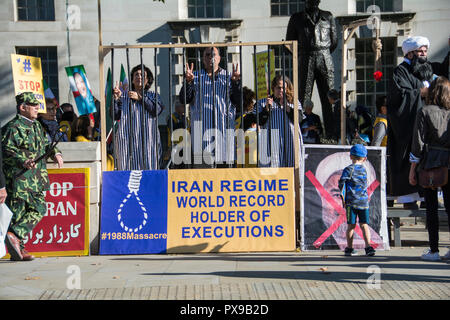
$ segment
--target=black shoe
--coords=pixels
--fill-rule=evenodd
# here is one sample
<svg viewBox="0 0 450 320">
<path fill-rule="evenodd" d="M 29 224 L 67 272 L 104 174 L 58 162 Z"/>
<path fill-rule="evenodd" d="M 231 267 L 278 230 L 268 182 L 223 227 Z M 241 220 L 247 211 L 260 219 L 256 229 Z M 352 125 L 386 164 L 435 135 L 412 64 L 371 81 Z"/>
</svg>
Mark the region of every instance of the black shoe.
<svg viewBox="0 0 450 320">
<path fill-rule="evenodd" d="M 376 251 L 375 250 L 372 246 L 368 246 L 370 247 L 365 248 L 366 256 L 374 256 Z"/>
<path fill-rule="evenodd" d="M 345 256 L 355 256 L 357 255 L 357 251 L 352 248 L 346 247 L 344 251 Z"/>
<path fill-rule="evenodd" d="M 421 209 L 426 209 L 426 202 L 425 201 L 421 201 L 420 206 Z"/>
</svg>

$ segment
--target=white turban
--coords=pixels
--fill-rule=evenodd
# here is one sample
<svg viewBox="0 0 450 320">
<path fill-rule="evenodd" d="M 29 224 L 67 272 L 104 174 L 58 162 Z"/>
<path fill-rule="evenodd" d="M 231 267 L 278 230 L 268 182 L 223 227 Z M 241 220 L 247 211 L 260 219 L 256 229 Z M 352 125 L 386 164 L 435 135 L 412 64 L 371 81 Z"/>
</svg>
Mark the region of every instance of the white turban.
<svg viewBox="0 0 450 320">
<path fill-rule="evenodd" d="M 420 47 L 425 46 L 428 48 L 430 47 L 430 41 L 425 37 L 419 36 L 416 36 L 408 38 L 407 39 L 403 41 L 402 48 L 403 54 L 406 55 L 410 52 L 419 49 Z"/>
</svg>

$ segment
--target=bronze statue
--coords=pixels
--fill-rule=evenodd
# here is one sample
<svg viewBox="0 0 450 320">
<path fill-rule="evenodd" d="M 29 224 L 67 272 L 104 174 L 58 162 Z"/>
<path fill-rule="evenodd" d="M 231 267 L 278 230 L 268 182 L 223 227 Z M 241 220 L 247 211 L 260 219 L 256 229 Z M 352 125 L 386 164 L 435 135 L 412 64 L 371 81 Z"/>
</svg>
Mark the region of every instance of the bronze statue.
<svg viewBox="0 0 450 320">
<path fill-rule="evenodd" d="M 330 11 L 324 11 L 319 9 L 320 0 L 306 0 L 306 4 L 305 11 L 294 13 L 291 17 L 287 29 L 286 40 L 298 40 L 299 76 L 299 97 L 302 104 L 307 100 L 311 100 L 314 83 L 316 80 L 322 107 L 323 119 L 327 138 L 332 134 L 334 125 L 340 125 L 333 123 L 332 109 L 327 97 L 327 93 L 334 88 L 334 68 L 331 53 L 336 49 L 338 41 L 337 37 L 335 20 Z"/>
</svg>

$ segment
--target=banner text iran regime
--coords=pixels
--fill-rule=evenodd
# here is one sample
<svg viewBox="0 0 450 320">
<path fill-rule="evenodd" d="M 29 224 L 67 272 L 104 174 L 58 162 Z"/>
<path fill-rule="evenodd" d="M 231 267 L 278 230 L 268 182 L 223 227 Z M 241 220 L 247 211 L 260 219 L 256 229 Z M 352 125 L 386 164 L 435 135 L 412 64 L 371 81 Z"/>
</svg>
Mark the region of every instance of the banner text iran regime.
<svg viewBox="0 0 450 320">
<path fill-rule="evenodd" d="M 258 168 L 247 169 L 213 169 L 191 170 L 175 170 L 169 171 L 168 195 L 168 236 L 167 253 L 204 252 L 282 251 L 295 250 L 295 220 L 293 168 L 266 169 Z"/>
</svg>

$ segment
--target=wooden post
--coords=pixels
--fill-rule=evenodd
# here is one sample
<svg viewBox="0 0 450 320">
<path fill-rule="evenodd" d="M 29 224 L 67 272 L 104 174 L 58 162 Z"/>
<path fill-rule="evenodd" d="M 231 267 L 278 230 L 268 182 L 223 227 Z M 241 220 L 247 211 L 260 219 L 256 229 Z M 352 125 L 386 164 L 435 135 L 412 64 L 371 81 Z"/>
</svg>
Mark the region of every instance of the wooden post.
<svg viewBox="0 0 450 320">
<path fill-rule="evenodd" d="M 375 39 L 372 43 L 372 48 L 374 52 L 375 57 L 374 62 L 374 73 L 382 70 L 381 52 L 382 46 L 380 39 L 380 22 L 379 18 L 375 17 L 376 20 Z M 372 99 L 373 105 L 376 108 L 376 88 L 377 82 L 374 78 L 373 98 Z M 377 114 L 377 110 L 375 109 L 375 115 Z"/>
<path fill-rule="evenodd" d="M 297 41 L 293 41 L 291 45 L 292 50 L 293 62 L 293 72 L 292 79 L 294 90 L 294 176 L 294 180 L 295 190 L 300 190 L 300 159 L 299 155 L 301 151 L 297 142 L 300 141 L 299 123 L 298 102 L 298 45 Z M 300 211 L 300 197 L 298 192 L 296 192 L 295 211 Z"/>
<path fill-rule="evenodd" d="M 342 57 L 341 84 L 341 144 L 343 145 L 345 144 L 346 130 L 346 83 L 348 79 L 347 72 L 347 47 L 348 43 L 351 39 L 358 28 L 363 25 L 367 24 L 367 19 L 363 19 L 352 22 L 350 25 L 343 25 L 343 34 Z"/>
<path fill-rule="evenodd" d="M 341 120 L 341 130 L 340 134 L 341 140 L 340 144 L 344 145 L 346 140 L 346 92 L 347 70 L 347 41 L 346 41 L 348 34 L 348 26 L 343 26 L 343 35 L 342 58 L 341 82 Z"/>
<path fill-rule="evenodd" d="M 104 81 L 104 58 L 105 52 L 102 44 L 101 9 L 101 0 L 97 0 L 98 8 L 98 25 L 99 45 L 98 49 L 99 61 L 99 84 L 100 106 L 100 116 L 101 146 L 101 168 L 102 172 L 107 170 L 107 165 L 106 142 L 106 107 Z"/>
</svg>

